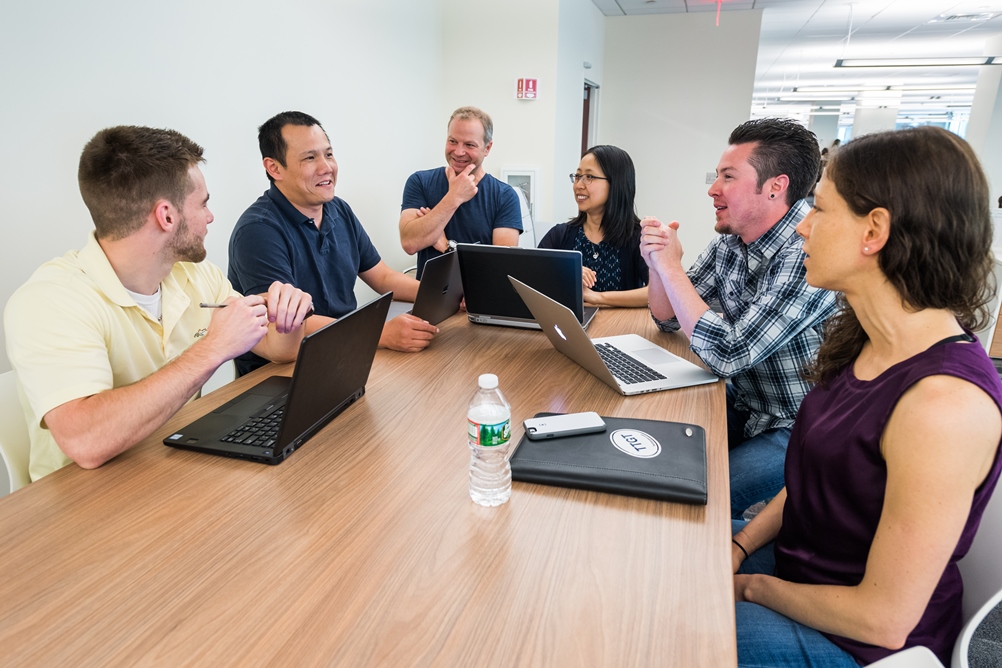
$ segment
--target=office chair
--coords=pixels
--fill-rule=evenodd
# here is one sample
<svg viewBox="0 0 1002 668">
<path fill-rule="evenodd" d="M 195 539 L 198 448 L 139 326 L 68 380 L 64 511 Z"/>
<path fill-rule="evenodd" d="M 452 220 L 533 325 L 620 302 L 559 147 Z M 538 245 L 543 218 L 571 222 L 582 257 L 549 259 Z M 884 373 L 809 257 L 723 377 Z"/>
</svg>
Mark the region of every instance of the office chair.
<svg viewBox="0 0 1002 668">
<path fill-rule="evenodd" d="M 916 646 L 895 653 L 876 662 L 869 664 L 869 668 L 944 668 L 943 665 L 932 651 L 923 646 Z"/>
<path fill-rule="evenodd" d="M 513 187 L 519 201 L 522 226 L 523 226 L 523 231 L 519 238 L 518 246 L 525 248 L 536 248 L 536 242 L 533 221 L 525 195 L 521 189 L 517 187 Z"/>
<path fill-rule="evenodd" d="M 997 487 L 982 517 L 980 527 L 969 552 L 958 564 L 964 581 L 964 615 L 965 625 L 955 646 L 951 664 L 953 668 L 979 668 L 983 666 L 999 666 L 997 658 L 1002 655 L 1002 568 L 999 564 L 1002 553 L 1002 491 Z M 980 664 L 976 659 L 995 658 Z"/>
<path fill-rule="evenodd" d="M 30 440 L 16 385 L 15 373 L 11 371 L 0 375 L 0 457 L 6 470 L 0 477 L 0 496 L 8 494 L 28 484 L 30 480 L 28 471 L 29 465 Z"/>
<path fill-rule="evenodd" d="M 1002 664 L 1002 588 L 982 606 L 965 624 L 955 645 L 951 663 L 951 668 L 990 668 Z"/>
<path fill-rule="evenodd" d="M 970 551 L 958 564 L 964 581 L 963 629 L 954 646 L 950 668 L 993 668 L 999 665 L 997 657 L 1002 656 L 1002 569 L 999 565 L 1002 552 L 1002 492 L 996 489 L 982 517 L 978 532 Z M 937 668 L 943 666 L 926 647 L 912 647 L 871 664 L 871 668 Z"/>
</svg>

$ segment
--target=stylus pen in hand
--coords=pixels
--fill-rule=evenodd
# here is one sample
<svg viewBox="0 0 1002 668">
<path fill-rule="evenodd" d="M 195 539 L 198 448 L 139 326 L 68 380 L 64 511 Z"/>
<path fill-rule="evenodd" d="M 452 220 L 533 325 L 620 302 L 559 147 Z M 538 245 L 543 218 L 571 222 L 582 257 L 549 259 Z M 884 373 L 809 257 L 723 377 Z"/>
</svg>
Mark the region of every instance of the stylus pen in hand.
<svg viewBox="0 0 1002 668">
<path fill-rule="evenodd" d="M 209 303 L 203 302 L 199 304 L 201 308 L 224 308 L 229 305 L 225 303 Z M 310 309 L 304 317 L 304 321 L 315 313 L 314 307 L 311 305 Z"/>
</svg>

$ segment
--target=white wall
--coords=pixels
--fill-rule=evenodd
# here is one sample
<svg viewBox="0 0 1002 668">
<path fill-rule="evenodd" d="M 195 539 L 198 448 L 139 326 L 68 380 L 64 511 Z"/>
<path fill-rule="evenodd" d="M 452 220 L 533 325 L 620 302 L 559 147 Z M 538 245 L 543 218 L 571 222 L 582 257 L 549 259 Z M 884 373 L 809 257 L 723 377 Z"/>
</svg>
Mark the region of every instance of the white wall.
<svg viewBox="0 0 1002 668">
<path fill-rule="evenodd" d="M 556 117 L 554 132 L 554 168 L 550 186 L 553 205 L 551 218 L 542 219 L 536 226 L 537 243 L 553 224 L 567 221 L 578 214 L 573 195 L 573 188 L 566 175 L 575 172 L 580 158 L 581 148 L 584 78 L 601 86 L 604 80 L 605 18 L 591 0 L 562 0 L 558 28 L 558 59 L 557 63 L 558 81 Z M 601 96 L 599 96 L 599 107 L 596 111 L 601 118 Z M 593 68 L 585 70 L 583 62 L 589 62 Z"/>
<path fill-rule="evenodd" d="M 761 22 L 761 9 L 744 12 L 726 12 L 717 28 L 712 12 L 694 14 L 609 17 L 606 22 L 604 69 L 599 130 L 600 142 L 619 146 L 631 154 L 637 169 L 637 204 L 639 216 L 655 215 L 665 222 L 677 219 L 681 224 L 679 234 L 685 253 L 684 263 L 690 264 L 714 236 L 712 203 L 707 194 L 706 173 L 714 171 L 731 131 L 749 118 Z"/>
<path fill-rule="evenodd" d="M 497 177 L 505 166 L 539 167 L 538 234 L 576 212 L 565 175 L 576 167 L 580 148 L 581 92 L 584 76 L 601 85 L 599 142 L 622 145 L 638 162 L 639 211 L 684 221 L 682 236 L 690 262 L 712 236 L 712 214 L 703 175 L 713 169 L 731 129 L 748 117 L 761 12 L 728 13 L 719 29 L 713 27 L 712 14 L 605 18 L 589 0 L 509 0 L 503 4 L 449 0 L 387 0 L 381 3 L 332 0 L 320 5 L 288 0 L 279 9 L 264 0 L 249 0 L 239 5 L 185 1 L 167 5 L 119 0 L 95 0 L 58 7 L 18 3 L 6 8 L 0 28 L 0 87 L 4 96 L 0 119 L 9 130 L 0 176 L 4 240 L 0 270 L 0 301 L 2 305 L 39 264 L 83 244 L 91 224 L 78 192 L 75 174 L 81 146 L 101 127 L 129 123 L 175 128 L 206 147 L 205 171 L 216 218 L 206 242 L 210 260 L 225 267 L 227 241 L 237 216 L 267 187 L 256 146 L 256 126 L 278 111 L 297 108 L 319 117 L 330 135 L 340 167 L 337 190 L 354 208 L 388 264 L 400 269 L 414 262 L 400 250 L 397 226 L 402 185 L 411 172 L 444 164 L 445 125 L 451 110 L 466 103 L 481 106 L 495 118 L 495 147 L 484 166 Z M 514 99 L 514 79 L 520 75 L 539 78 L 540 100 L 529 102 Z M 10 369 L 5 353 L 0 353 L 0 372 Z"/>
<path fill-rule="evenodd" d="M 494 146 L 484 168 L 498 178 L 505 167 L 534 167 L 540 169 L 535 212 L 537 242 L 553 223 L 566 220 L 576 213 L 567 176 L 576 167 L 580 154 L 583 80 L 587 71 L 590 80 L 601 82 L 605 18 L 590 0 L 508 0 L 502 5 L 455 0 L 443 0 L 444 69 L 442 137 L 446 120 L 453 109 L 466 103 L 481 107 L 491 115 L 495 125 Z M 514 80 L 521 77 L 537 77 L 540 97 L 533 102 L 514 98 Z M 592 62 L 593 69 L 585 71 L 584 61 Z"/>
<path fill-rule="evenodd" d="M 0 124 L 6 128 L 5 159 L 0 163 L 3 245 L 0 267 L 0 305 L 44 261 L 83 245 L 92 224 L 79 196 L 75 173 L 81 148 L 98 129 L 120 123 L 176 128 L 204 146 L 208 163 L 204 168 L 215 218 L 206 243 L 211 261 L 226 267 L 226 244 L 237 217 L 267 186 L 256 144 L 256 127 L 275 112 L 298 108 L 319 118 L 329 133 L 341 168 L 336 192 L 351 204 L 389 265 L 401 268 L 413 262 L 400 249 L 397 224 L 403 182 L 412 171 L 441 163 L 444 132 L 443 109 L 439 94 L 443 81 L 441 0 L 385 0 L 379 3 L 333 0 L 322 3 L 288 0 L 278 5 L 262 0 L 227 3 L 94 0 L 84 3 L 6 3 L 0 27 L 0 89 Z M 0 357 L 0 372 L 10 369 L 5 352 Z"/>
<path fill-rule="evenodd" d="M 892 106 L 879 108 L 863 107 L 856 105 L 852 130 L 852 137 L 856 138 L 867 134 L 895 129 L 899 110 L 897 106 Z"/>
<path fill-rule="evenodd" d="M 444 164 L 444 142 L 447 119 L 453 110 L 463 105 L 482 107 L 494 120 L 494 147 L 483 165 L 488 172 L 499 178 L 503 167 L 535 167 L 540 169 L 541 184 L 537 185 L 538 199 L 534 207 L 538 218 L 549 219 L 553 200 L 547 189 L 554 165 L 553 150 L 553 121 L 556 108 L 557 54 L 557 25 L 560 0 L 507 0 L 502 3 L 472 2 L 468 0 L 443 0 L 442 36 L 444 82 L 439 100 L 440 117 L 432 128 L 438 147 L 432 160 L 424 168 Z M 538 79 L 539 97 L 533 101 L 515 99 L 515 80 L 522 77 Z"/>
<path fill-rule="evenodd" d="M 837 138 L 839 118 L 837 115 L 827 116 L 815 115 L 817 116 L 811 116 L 808 127 L 816 135 L 821 148 L 830 147 L 831 143 Z"/>
<path fill-rule="evenodd" d="M 1002 144 L 1002 90 L 1002 71 L 997 67 L 982 67 L 980 69 L 966 136 L 967 140 L 978 154 L 989 180 L 993 211 L 997 211 L 998 199 L 1002 194 L 1002 155 L 998 149 Z M 1002 36 L 998 36 L 986 41 L 985 53 L 994 54 L 1002 48 Z M 996 237 L 995 244 L 999 245 L 1000 239 Z"/>
</svg>

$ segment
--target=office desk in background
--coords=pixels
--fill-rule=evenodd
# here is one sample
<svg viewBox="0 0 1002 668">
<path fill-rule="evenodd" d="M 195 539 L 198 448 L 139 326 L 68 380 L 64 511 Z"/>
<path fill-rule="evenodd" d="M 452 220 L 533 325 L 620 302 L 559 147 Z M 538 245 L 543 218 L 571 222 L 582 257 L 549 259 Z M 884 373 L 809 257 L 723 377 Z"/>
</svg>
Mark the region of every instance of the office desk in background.
<svg viewBox="0 0 1002 668">
<path fill-rule="evenodd" d="M 94 472 L 69 466 L 0 501 L 0 660 L 4 665 L 569 666 L 726 666 L 736 664 L 732 591 L 724 383 L 623 398 L 551 348 L 541 332 L 471 325 L 459 314 L 447 320 L 429 350 L 415 355 L 379 350 L 364 396 L 281 465 L 274 467 L 165 448 L 159 442 L 174 429 L 219 405 L 266 375 L 291 372 L 291 366 L 268 366 L 188 406 L 145 442 Z M 495 372 L 512 407 L 514 440 L 522 436 L 521 420 L 539 411 L 578 412 L 692 422 L 707 427 L 709 504 L 701 507 L 516 483 L 509 503 L 497 509 L 480 508 L 469 500 L 465 412 L 479 373 Z M 658 334 L 645 309 L 600 311 L 589 331 L 594 337 L 634 330 L 693 360 L 681 335 Z"/>
</svg>

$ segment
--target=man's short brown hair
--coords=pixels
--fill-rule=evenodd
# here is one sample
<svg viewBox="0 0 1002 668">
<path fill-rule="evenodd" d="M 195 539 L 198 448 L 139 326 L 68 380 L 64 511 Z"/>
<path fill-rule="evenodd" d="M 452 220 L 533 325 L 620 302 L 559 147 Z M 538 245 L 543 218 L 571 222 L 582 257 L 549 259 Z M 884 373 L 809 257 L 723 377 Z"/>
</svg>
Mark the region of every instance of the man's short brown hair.
<svg viewBox="0 0 1002 668">
<path fill-rule="evenodd" d="M 451 116 L 447 125 L 447 128 L 451 126 L 452 121 L 457 119 L 462 120 L 480 120 L 484 129 L 484 145 L 491 144 L 493 133 L 493 123 L 491 118 L 487 113 L 476 107 L 470 106 L 464 106 L 455 110 Z"/>
<path fill-rule="evenodd" d="M 78 180 L 81 194 L 95 225 L 97 238 L 115 240 L 125 238 L 142 228 L 151 209 L 158 200 L 165 198 L 181 210 L 185 199 L 195 188 L 188 173 L 190 168 L 204 161 L 202 147 L 175 130 L 133 126 L 116 126 L 99 131 L 84 147 L 79 163 Z"/>
</svg>

